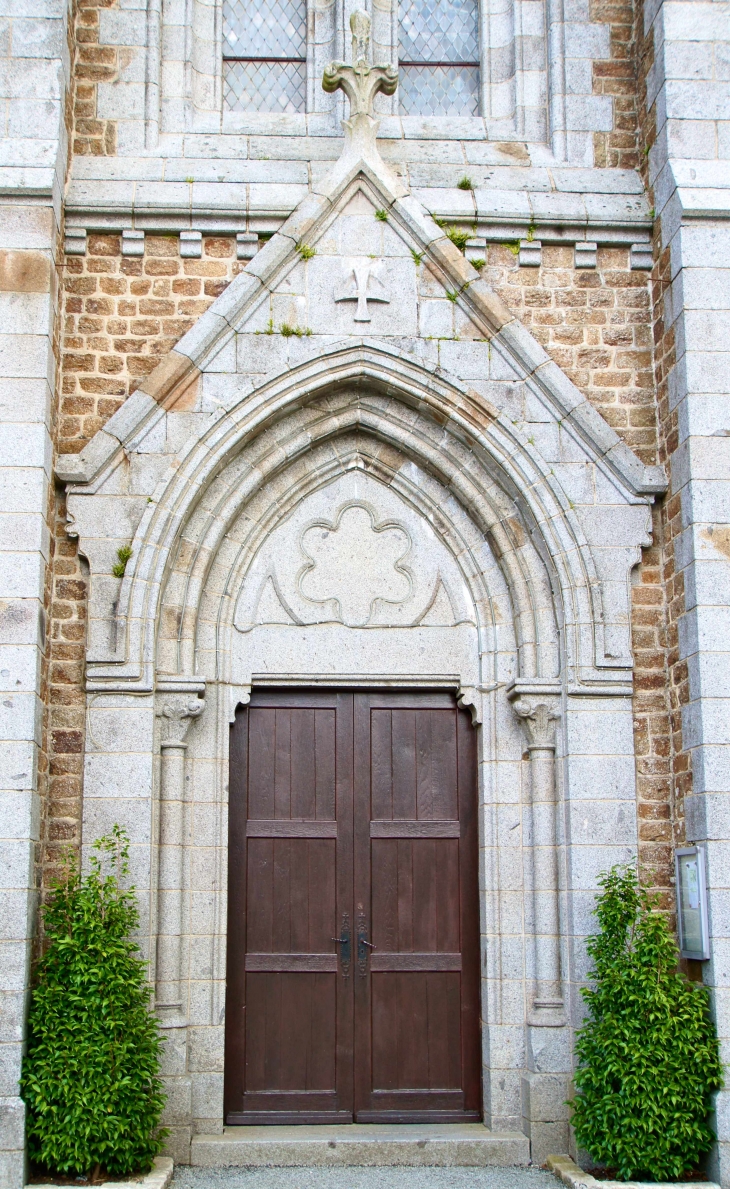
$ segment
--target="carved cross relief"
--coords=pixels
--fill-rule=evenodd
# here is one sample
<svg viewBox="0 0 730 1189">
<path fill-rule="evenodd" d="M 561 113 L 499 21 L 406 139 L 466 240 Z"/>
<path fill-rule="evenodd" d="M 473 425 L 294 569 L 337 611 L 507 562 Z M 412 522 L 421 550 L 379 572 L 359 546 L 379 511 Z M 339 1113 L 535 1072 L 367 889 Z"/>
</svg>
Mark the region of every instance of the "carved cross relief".
<svg viewBox="0 0 730 1189">
<path fill-rule="evenodd" d="M 365 260 L 355 263 L 349 271 L 343 283 L 335 289 L 334 302 L 345 302 L 356 301 L 357 305 L 354 315 L 354 321 L 361 322 L 371 322 L 371 316 L 367 306 L 367 301 L 389 303 L 390 299 L 384 286 L 373 270 L 373 262 Z"/>
</svg>

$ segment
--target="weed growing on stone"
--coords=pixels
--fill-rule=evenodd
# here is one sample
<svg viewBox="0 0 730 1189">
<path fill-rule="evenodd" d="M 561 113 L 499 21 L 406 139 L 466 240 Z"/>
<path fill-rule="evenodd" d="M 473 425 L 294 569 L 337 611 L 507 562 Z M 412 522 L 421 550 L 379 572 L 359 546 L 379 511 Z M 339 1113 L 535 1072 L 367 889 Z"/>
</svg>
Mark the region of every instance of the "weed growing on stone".
<svg viewBox="0 0 730 1189">
<path fill-rule="evenodd" d="M 457 186 L 460 190 L 469 191 L 473 190 L 474 188 L 472 181 L 468 176 L 464 176 L 458 181 Z"/>
<path fill-rule="evenodd" d="M 289 337 L 294 336 L 298 337 L 309 336 L 313 333 L 310 328 L 305 328 L 293 327 L 286 323 L 281 323 L 280 332 L 283 337 Z"/>
<path fill-rule="evenodd" d="M 112 574 L 118 578 L 124 578 L 127 563 L 132 555 L 133 551 L 130 545 L 123 545 L 117 551 L 117 555 L 118 561 L 112 566 Z"/>
<path fill-rule="evenodd" d="M 412 247 L 409 249 L 416 267 L 418 267 L 421 265 L 423 257 L 423 253 L 419 253 Z"/>
<path fill-rule="evenodd" d="M 312 258 L 316 255 L 316 250 L 313 248 L 303 243 L 299 243 L 297 246 L 297 250 L 299 253 L 302 260 L 308 260 Z"/>
<path fill-rule="evenodd" d="M 601 929 L 586 945 L 594 966 L 589 976 L 594 984 L 582 992 L 589 1016 L 577 1035 L 576 1049 L 579 1061 L 575 1079 L 572 1121 L 578 1146 L 585 1149 L 594 1160 L 612 1170 L 619 1180 L 677 1180 L 696 1168 L 702 1155 L 709 1150 L 715 1138 L 708 1122 L 712 1094 L 723 1085 L 717 1040 L 705 986 L 691 982 L 677 969 L 678 953 L 666 916 L 657 910 L 655 897 L 639 886 L 635 871 L 615 866 L 598 880 L 602 888 L 595 911 Z"/>
<path fill-rule="evenodd" d="M 470 236 L 470 232 L 451 227 L 449 227 L 447 231 L 447 236 L 462 253 L 465 250 L 466 244 Z"/>
<path fill-rule="evenodd" d="M 388 213 L 385 209 L 380 209 L 375 211 L 375 218 L 380 221 L 388 221 Z"/>
</svg>

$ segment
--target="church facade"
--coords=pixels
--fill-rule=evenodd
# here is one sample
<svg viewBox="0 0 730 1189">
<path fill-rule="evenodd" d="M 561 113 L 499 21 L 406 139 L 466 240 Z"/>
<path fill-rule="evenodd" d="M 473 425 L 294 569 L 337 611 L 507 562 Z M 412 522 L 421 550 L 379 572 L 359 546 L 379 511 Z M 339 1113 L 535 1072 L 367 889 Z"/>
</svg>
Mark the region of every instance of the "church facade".
<svg viewBox="0 0 730 1189">
<path fill-rule="evenodd" d="M 164 1034 L 169 1149 L 177 1161 L 206 1163 L 223 1135 L 252 1124 L 483 1123 L 506 1164 L 574 1150 L 567 1104 L 600 873 L 631 862 L 675 914 L 675 850 L 698 847 L 707 881 L 708 955 L 683 967 L 708 986 L 724 1053 L 729 1043 L 730 702 L 730 430 L 727 409 L 730 318 L 730 24 L 723 0 L 400 0 L 75 0 L 7 0 L 0 17 L 3 109 L 0 211 L 0 835 L 4 932 L 0 944 L 0 1169 L 12 1189 L 25 1184 L 24 1117 L 18 1084 L 39 909 L 67 845 L 83 851 L 116 823 L 128 831 L 156 1011 Z M 712 1176 L 730 1185 L 727 1090 L 717 1096 Z"/>
</svg>

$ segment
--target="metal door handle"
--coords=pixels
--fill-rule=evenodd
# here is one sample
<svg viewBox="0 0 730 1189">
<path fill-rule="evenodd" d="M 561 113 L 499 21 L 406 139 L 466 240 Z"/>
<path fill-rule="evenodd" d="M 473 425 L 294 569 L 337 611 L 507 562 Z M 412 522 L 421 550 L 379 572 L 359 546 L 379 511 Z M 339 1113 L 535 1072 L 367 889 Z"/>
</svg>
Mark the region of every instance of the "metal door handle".
<svg viewBox="0 0 730 1189">
<path fill-rule="evenodd" d="M 332 937 L 331 940 L 340 946 L 339 957 L 340 955 L 340 964 L 343 978 L 347 978 L 350 972 L 351 958 L 351 938 L 349 914 L 345 912 L 342 919 L 341 936 L 337 937 Z"/>
<path fill-rule="evenodd" d="M 378 948 L 367 940 L 367 927 L 365 923 L 364 916 L 360 915 L 358 926 L 357 940 L 358 954 L 358 969 L 361 977 L 365 977 L 367 973 L 368 957 L 368 949 L 373 949 Z"/>
</svg>

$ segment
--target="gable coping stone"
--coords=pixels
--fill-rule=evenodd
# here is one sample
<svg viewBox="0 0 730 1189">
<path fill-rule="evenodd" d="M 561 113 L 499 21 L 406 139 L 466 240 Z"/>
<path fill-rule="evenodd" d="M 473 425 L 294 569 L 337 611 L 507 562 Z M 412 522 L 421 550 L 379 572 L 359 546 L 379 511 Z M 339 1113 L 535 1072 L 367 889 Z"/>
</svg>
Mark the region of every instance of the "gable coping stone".
<svg viewBox="0 0 730 1189">
<path fill-rule="evenodd" d="M 271 284 L 282 268 L 291 262 L 296 246 L 334 211 L 336 203 L 361 177 L 375 189 L 379 200 L 385 202 L 394 217 L 423 247 L 426 254 L 456 284 L 459 300 L 484 324 L 495 347 L 502 345 L 508 357 L 551 398 L 579 434 L 637 495 L 658 494 L 668 487 L 663 467 L 644 465 L 599 414 L 486 282 L 413 196 L 392 193 L 389 175 L 381 176 L 363 160 L 341 176 L 329 175 L 316 191 L 308 194 L 274 235 L 145 380 L 138 390 L 160 406 L 184 383 L 186 387 L 200 374 L 200 366 L 226 333 L 237 328 L 244 310 Z M 120 418 L 129 400 L 77 455 L 60 455 L 55 470 L 60 480 L 77 484 L 89 483 L 152 414 L 148 402 L 136 403 Z"/>
</svg>

